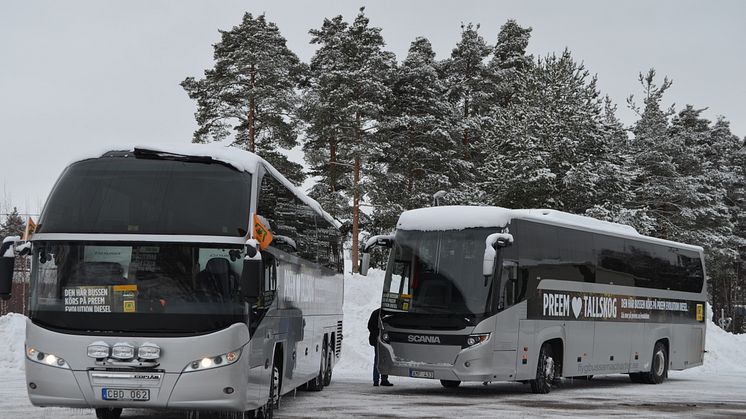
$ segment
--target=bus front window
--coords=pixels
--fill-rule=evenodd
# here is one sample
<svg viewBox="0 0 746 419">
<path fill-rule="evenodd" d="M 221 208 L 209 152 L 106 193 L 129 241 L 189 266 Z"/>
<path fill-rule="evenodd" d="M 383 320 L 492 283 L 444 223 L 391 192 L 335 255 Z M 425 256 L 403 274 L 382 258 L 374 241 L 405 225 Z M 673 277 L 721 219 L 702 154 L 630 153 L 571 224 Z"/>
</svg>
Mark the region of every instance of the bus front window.
<svg viewBox="0 0 746 419">
<path fill-rule="evenodd" d="M 385 278 L 382 308 L 386 310 L 412 313 L 482 315 L 491 312 L 492 298 L 492 277 L 485 281 L 482 271 L 482 263 L 486 238 L 494 229 L 479 228 L 456 231 L 429 232 L 400 230 L 396 233 L 395 244 Z"/>
<path fill-rule="evenodd" d="M 221 247 L 215 245 L 143 243 L 56 242 L 35 242 L 32 269 L 32 290 L 30 316 L 34 321 L 53 328 L 83 330 L 105 330 L 117 332 L 150 332 L 197 333 L 216 330 L 243 320 L 244 306 L 239 300 L 239 281 L 242 270 L 243 250 L 239 247 Z"/>
</svg>

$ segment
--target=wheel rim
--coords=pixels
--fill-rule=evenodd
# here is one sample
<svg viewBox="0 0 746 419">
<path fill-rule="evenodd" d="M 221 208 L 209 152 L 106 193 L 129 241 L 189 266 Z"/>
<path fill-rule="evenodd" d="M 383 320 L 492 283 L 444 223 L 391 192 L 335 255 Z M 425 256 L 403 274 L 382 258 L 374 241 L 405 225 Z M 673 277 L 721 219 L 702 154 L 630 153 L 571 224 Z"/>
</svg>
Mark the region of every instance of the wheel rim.
<svg viewBox="0 0 746 419">
<path fill-rule="evenodd" d="M 270 398 L 270 404 L 269 408 L 270 410 L 276 406 L 279 406 L 279 390 L 278 392 L 279 384 L 279 371 L 277 367 L 273 366 L 272 377 L 271 389 Z"/>
<path fill-rule="evenodd" d="M 663 352 L 663 350 L 659 350 L 655 355 L 655 372 L 658 377 L 663 376 L 665 368 L 665 355 Z"/>
<path fill-rule="evenodd" d="M 324 379 L 326 375 L 327 354 L 327 350 L 325 346 L 322 349 L 322 359 L 319 377 L 320 384 L 324 385 L 323 384 Z"/>
<path fill-rule="evenodd" d="M 554 373 L 555 375 L 554 366 L 554 362 L 552 357 L 547 357 L 545 361 L 544 370 L 544 375 L 545 379 L 548 384 L 552 382 L 554 379 Z"/>
</svg>

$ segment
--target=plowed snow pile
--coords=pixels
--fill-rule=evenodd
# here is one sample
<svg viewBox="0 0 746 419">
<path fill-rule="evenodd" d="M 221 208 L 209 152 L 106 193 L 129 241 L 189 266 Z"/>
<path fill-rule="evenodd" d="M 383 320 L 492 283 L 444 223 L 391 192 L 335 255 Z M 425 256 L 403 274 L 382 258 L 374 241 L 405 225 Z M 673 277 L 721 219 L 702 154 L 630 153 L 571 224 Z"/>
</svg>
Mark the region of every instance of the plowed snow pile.
<svg viewBox="0 0 746 419">
<path fill-rule="evenodd" d="M 371 312 L 379 307 L 384 273 L 379 270 L 371 269 L 367 277 L 347 273 L 345 280 L 344 325 L 344 336 L 341 360 L 335 369 L 335 375 L 367 379 L 372 373 L 373 351 L 368 342 L 367 322 Z M 695 368 L 682 372 L 674 372 L 674 374 L 713 375 L 746 375 L 746 334 L 736 335 L 724 331 L 712 322 L 712 310 L 708 305 L 707 316 L 706 354 L 704 366 Z M 25 329 L 25 317 L 19 314 L 11 313 L 0 318 L 0 376 L 5 370 L 23 370 Z"/>
<path fill-rule="evenodd" d="M 22 370 L 24 362 L 24 353 L 25 325 L 26 317 L 22 315 L 14 313 L 10 313 L 0 317 L 0 376 L 3 370 L 15 369 Z"/>
</svg>

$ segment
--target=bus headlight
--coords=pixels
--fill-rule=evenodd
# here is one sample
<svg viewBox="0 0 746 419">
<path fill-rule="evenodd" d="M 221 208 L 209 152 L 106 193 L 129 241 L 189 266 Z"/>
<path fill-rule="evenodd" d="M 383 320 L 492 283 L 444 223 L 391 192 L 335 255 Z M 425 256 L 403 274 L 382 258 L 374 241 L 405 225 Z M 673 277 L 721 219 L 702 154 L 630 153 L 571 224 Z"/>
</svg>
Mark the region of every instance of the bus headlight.
<svg viewBox="0 0 746 419">
<path fill-rule="evenodd" d="M 66 369 L 70 369 L 70 367 L 65 360 L 55 355 L 56 354 L 42 352 L 32 347 L 26 347 L 26 355 L 28 360 L 38 363 L 54 367 Z"/>
<path fill-rule="evenodd" d="M 235 363 L 240 357 L 241 349 L 237 349 L 237 350 L 225 353 L 220 355 L 208 357 L 193 361 L 184 368 L 183 372 L 199 371 L 229 365 Z"/>
<path fill-rule="evenodd" d="M 138 349 L 137 354 L 139 359 L 148 360 L 155 360 L 159 358 L 161 353 L 161 348 L 155 344 L 148 342 L 144 342 Z"/>
<path fill-rule="evenodd" d="M 490 333 L 485 333 L 483 334 L 477 334 L 469 335 L 466 342 L 467 347 L 470 347 L 475 346 L 484 342 L 489 339 L 490 335 Z"/>
</svg>

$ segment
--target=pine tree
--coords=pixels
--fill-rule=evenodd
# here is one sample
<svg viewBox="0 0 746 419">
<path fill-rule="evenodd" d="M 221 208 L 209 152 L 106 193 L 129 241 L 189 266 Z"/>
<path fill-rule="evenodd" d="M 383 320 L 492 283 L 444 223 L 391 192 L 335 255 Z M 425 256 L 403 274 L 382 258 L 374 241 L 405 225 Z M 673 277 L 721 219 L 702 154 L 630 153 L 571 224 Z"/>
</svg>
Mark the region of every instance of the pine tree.
<svg viewBox="0 0 746 419">
<path fill-rule="evenodd" d="M 511 19 L 506 22 L 501 28 L 494 49 L 493 56 L 488 65 L 488 77 L 493 78 L 493 83 L 486 86 L 494 88 L 492 101 L 501 107 L 507 107 L 511 102 L 518 88 L 519 81 L 523 73 L 530 70 L 533 65 L 533 57 L 525 54 L 529 43 L 532 27 L 524 28 L 518 25 L 516 21 Z"/>
<path fill-rule="evenodd" d="M 565 51 L 561 56 L 552 55 L 537 62 L 536 66 L 515 79 L 515 88 L 510 102 L 506 107 L 498 109 L 493 136 L 488 142 L 488 152 L 481 184 L 487 194 L 488 202 L 507 207 L 547 207 L 581 214 L 600 203 L 617 200 L 614 195 L 625 189 L 625 179 L 617 175 L 622 161 L 618 153 L 618 143 L 624 141 L 624 133 L 619 124 L 613 117 L 613 107 L 600 98 L 595 79 L 584 67 L 573 60 L 569 52 Z"/>
<path fill-rule="evenodd" d="M 419 36 L 410 46 L 408 55 L 397 71 L 393 87 L 393 100 L 384 115 L 378 132 L 375 153 L 371 158 L 371 184 L 367 189 L 374 208 L 375 230 L 380 232 L 393 230 L 400 213 L 406 210 L 431 205 L 433 193 L 441 190 L 452 190 L 462 177 L 459 165 L 461 157 L 458 145 L 460 139 L 451 137 L 455 111 L 451 103 L 441 100 L 447 89 L 438 72 L 438 65 L 430 41 Z"/>
<path fill-rule="evenodd" d="M 371 146 L 372 138 L 378 127 L 378 122 L 390 95 L 390 87 L 392 72 L 396 65 L 394 54 L 383 50 L 385 45 L 380 28 L 370 26 L 362 8 L 351 25 L 343 24 L 341 16 L 326 21 L 320 30 L 310 31 L 314 37 L 312 41 L 321 45 L 320 51 L 324 54 L 332 54 L 331 60 L 320 56 L 316 63 L 327 63 L 325 79 L 331 79 L 334 90 L 322 89 L 315 92 L 315 97 L 323 103 L 333 103 L 340 111 L 336 118 L 340 118 L 338 127 L 343 131 L 339 133 L 339 142 L 347 142 L 341 149 L 349 152 L 352 167 L 350 189 L 352 204 L 351 228 L 352 232 L 352 257 L 353 271 L 357 273 L 359 256 L 360 205 L 363 195 L 362 184 L 364 175 L 363 171 Z M 327 132 L 322 138 L 330 138 L 331 133 Z M 329 118 L 329 113 L 316 116 Z M 328 88 L 331 84 L 317 83 Z"/>
<path fill-rule="evenodd" d="M 24 234 L 25 228 L 25 222 L 21 216 L 20 216 L 16 207 L 14 207 L 12 211 L 8 214 L 4 222 L 0 226 L 0 241 L 3 238 L 13 236 L 20 236 Z"/>
<path fill-rule="evenodd" d="M 462 31 L 460 40 L 452 51 L 449 59 L 444 61 L 441 66 L 448 89 L 447 98 L 458 111 L 453 130 L 452 136 L 460 138 L 459 150 L 461 154 L 460 161 L 462 177 L 457 188 L 449 193 L 448 198 L 449 203 L 477 204 L 482 202 L 482 193 L 476 185 L 478 172 L 483 160 L 485 135 L 488 128 L 493 125 L 489 119 L 491 115 L 490 110 L 492 106 L 491 98 L 495 89 L 489 85 L 495 81 L 485 63 L 492 49 L 478 32 L 480 26 L 471 23 L 461 26 Z"/>
<path fill-rule="evenodd" d="M 352 165 L 351 144 L 348 124 L 352 119 L 347 108 L 346 72 L 343 68 L 345 58 L 342 51 L 346 51 L 348 23 L 343 20 L 342 15 L 331 19 L 325 19 L 321 28 L 309 31 L 312 36 L 311 43 L 320 46 L 310 61 L 310 76 L 304 93 L 300 114 L 306 125 L 303 148 L 305 159 L 310 167 L 310 174 L 319 180 L 309 193 L 332 215 L 342 220 L 351 219 L 349 202 L 344 193 L 349 191 L 351 183 L 351 169 Z"/>
<path fill-rule="evenodd" d="M 196 120 L 199 125 L 192 141 L 199 143 L 232 139 L 232 145 L 257 153 L 279 169 L 290 179 L 297 183 L 301 183 L 305 176 L 300 165 L 289 161 L 284 154 L 277 152 L 278 147 L 289 149 L 297 144 L 298 126 L 294 115 L 298 100 L 296 89 L 306 68 L 286 45 L 286 41 L 275 24 L 267 21 L 264 15 L 255 17 L 246 12 L 240 24 L 229 31 L 221 31 L 221 41 L 214 45 L 215 67 L 206 70 L 204 79 L 187 78 L 180 84 L 197 104 Z"/>
</svg>

